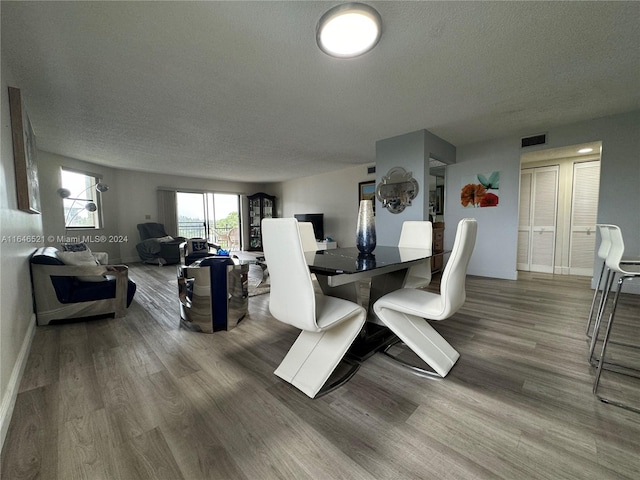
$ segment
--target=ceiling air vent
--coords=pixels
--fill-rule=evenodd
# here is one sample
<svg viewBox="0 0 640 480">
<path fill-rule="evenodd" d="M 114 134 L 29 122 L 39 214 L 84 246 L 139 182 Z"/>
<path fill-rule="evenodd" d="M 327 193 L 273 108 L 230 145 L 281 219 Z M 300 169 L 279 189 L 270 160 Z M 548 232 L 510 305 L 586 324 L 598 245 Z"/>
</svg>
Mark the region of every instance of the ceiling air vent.
<svg viewBox="0 0 640 480">
<path fill-rule="evenodd" d="M 538 145 L 546 144 L 546 134 L 541 134 L 532 136 L 528 137 L 525 137 L 521 139 L 521 148 L 523 148 Z"/>
</svg>

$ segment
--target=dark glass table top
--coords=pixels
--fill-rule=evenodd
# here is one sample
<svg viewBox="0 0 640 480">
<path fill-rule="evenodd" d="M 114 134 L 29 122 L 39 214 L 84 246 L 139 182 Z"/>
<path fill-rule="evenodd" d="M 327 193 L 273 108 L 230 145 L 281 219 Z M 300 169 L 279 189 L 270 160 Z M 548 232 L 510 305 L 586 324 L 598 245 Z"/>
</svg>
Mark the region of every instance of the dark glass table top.
<svg viewBox="0 0 640 480">
<path fill-rule="evenodd" d="M 393 246 L 377 246 L 371 254 L 362 254 L 356 247 L 325 250 L 313 252 L 306 252 L 305 256 L 311 272 L 324 275 L 350 274 L 374 270 L 380 268 L 429 258 L 433 255 L 431 249 L 408 248 Z"/>
</svg>

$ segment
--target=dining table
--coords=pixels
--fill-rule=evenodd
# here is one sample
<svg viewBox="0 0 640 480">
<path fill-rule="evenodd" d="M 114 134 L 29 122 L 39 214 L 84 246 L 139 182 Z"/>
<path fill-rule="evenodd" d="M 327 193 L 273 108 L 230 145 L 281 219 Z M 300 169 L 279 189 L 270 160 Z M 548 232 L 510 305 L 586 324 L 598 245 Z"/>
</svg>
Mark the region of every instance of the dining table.
<svg viewBox="0 0 640 480">
<path fill-rule="evenodd" d="M 431 248 L 412 248 L 393 246 L 376 246 L 372 253 L 362 253 L 356 247 L 336 248 L 336 249 L 305 252 L 306 261 L 311 273 L 315 274 L 319 285 L 324 294 L 341 298 L 360 304 L 367 309 L 367 322 L 347 354 L 352 359 L 362 361 L 396 340 L 395 335 L 378 319 L 373 310 L 373 304 L 381 297 L 387 293 L 403 288 L 409 268 L 423 262 L 429 262 L 434 255 L 442 255 L 447 252 L 433 253 Z"/>
</svg>

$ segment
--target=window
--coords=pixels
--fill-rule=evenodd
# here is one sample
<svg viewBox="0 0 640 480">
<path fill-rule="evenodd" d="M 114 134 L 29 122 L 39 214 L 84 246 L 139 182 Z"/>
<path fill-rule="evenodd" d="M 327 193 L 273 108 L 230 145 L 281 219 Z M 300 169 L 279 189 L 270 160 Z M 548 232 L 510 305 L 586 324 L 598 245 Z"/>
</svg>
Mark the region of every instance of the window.
<svg viewBox="0 0 640 480">
<path fill-rule="evenodd" d="M 96 188 L 100 183 L 100 177 L 85 173 L 62 169 L 61 171 L 62 189 L 66 189 L 70 194 L 63 199 L 64 215 L 66 228 L 101 228 L 100 202 L 100 191 Z"/>
<path fill-rule="evenodd" d="M 205 192 L 177 192 L 178 235 L 190 238 L 201 237 L 219 245 L 224 249 L 231 250 L 240 250 L 240 197 L 236 194 Z"/>
</svg>

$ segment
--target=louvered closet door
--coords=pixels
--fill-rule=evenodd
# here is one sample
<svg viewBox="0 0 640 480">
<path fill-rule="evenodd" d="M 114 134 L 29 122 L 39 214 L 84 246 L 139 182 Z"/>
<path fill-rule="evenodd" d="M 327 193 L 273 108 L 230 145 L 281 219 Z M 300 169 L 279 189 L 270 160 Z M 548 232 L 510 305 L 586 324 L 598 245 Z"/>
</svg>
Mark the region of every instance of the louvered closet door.
<svg viewBox="0 0 640 480">
<path fill-rule="evenodd" d="M 534 172 L 532 188 L 532 222 L 530 271 L 553 273 L 556 231 L 557 205 L 558 177 L 559 166 L 555 166 L 536 168 Z"/>
<path fill-rule="evenodd" d="M 592 276 L 595 250 L 597 213 L 600 172 L 600 161 L 595 161 L 574 164 L 573 175 L 573 185 L 569 263 L 569 273 L 576 275 Z"/>
<path fill-rule="evenodd" d="M 531 207 L 532 203 L 531 198 L 532 192 L 533 170 L 521 170 L 520 191 L 519 216 L 518 237 L 517 262 L 517 270 L 530 271 L 530 248 L 531 226 Z"/>
<path fill-rule="evenodd" d="M 553 166 L 524 169 L 521 172 L 517 265 L 518 270 L 553 273 L 554 268 L 557 209 L 558 179 L 559 166 Z"/>
</svg>

